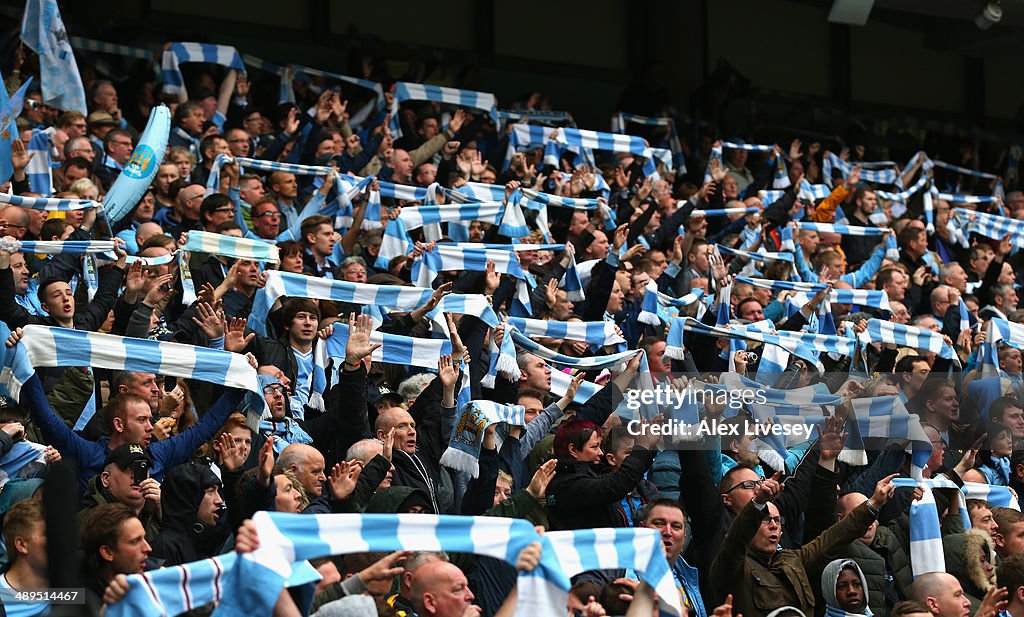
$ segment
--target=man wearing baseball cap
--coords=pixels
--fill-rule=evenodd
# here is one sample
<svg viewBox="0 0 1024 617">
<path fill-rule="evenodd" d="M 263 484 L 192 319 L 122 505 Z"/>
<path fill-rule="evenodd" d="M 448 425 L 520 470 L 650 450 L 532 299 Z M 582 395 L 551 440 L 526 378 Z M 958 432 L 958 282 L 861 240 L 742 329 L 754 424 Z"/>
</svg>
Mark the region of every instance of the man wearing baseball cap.
<svg viewBox="0 0 1024 617">
<path fill-rule="evenodd" d="M 80 514 L 80 520 L 86 517 L 89 511 L 101 505 L 111 503 L 121 503 L 129 507 L 145 528 L 147 539 L 152 542 L 157 538 L 160 532 L 161 500 L 161 485 L 148 475 L 153 463 L 143 446 L 132 443 L 125 443 L 110 451 L 105 460 L 103 471 L 89 482 L 89 489 L 83 501 L 83 510 Z"/>
</svg>

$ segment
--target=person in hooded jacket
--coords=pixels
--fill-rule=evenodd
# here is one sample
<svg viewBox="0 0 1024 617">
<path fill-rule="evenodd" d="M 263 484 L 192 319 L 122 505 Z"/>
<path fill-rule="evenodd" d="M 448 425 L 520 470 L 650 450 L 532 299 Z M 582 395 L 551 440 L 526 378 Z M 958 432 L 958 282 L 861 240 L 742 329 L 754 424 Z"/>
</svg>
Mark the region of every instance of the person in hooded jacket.
<svg viewBox="0 0 1024 617">
<path fill-rule="evenodd" d="M 825 566 L 821 578 L 821 589 L 825 602 L 824 617 L 846 617 L 852 615 L 873 615 L 869 608 L 867 580 L 856 561 L 849 559 L 836 559 Z"/>
<path fill-rule="evenodd" d="M 221 482 L 207 463 L 193 460 L 174 468 L 166 475 L 162 490 L 163 531 L 153 544 L 153 557 L 163 559 L 167 566 L 178 565 L 212 557 L 218 554 L 231 533 L 224 501 L 220 496 Z"/>
<path fill-rule="evenodd" d="M 960 581 L 965 597 L 971 601 L 971 615 L 977 612 L 986 594 L 995 584 L 995 568 L 996 558 L 994 541 L 986 532 L 979 529 L 971 529 L 965 532 L 943 536 L 943 549 L 947 572 L 955 577 Z"/>
</svg>

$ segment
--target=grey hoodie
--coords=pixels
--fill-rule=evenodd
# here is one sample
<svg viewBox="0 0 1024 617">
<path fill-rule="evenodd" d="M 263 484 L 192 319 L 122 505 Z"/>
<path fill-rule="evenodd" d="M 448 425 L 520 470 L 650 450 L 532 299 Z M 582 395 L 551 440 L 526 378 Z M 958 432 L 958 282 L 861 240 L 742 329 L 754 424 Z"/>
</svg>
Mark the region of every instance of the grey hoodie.
<svg viewBox="0 0 1024 617">
<path fill-rule="evenodd" d="M 864 595 L 864 612 L 859 614 L 871 615 L 868 605 L 868 588 L 866 578 L 858 564 L 853 559 L 838 559 L 829 563 L 823 570 L 821 582 L 822 588 L 822 594 L 826 604 L 826 615 L 839 615 L 848 614 L 840 606 L 836 593 L 836 588 L 839 575 L 846 568 L 853 568 L 860 579 Z"/>
</svg>

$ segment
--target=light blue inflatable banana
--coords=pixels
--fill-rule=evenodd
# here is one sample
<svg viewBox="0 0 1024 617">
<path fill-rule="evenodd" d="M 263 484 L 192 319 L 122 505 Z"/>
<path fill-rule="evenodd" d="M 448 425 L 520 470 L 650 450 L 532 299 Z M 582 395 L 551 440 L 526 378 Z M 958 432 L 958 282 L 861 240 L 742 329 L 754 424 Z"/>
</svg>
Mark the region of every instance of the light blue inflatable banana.
<svg viewBox="0 0 1024 617">
<path fill-rule="evenodd" d="M 104 199 L 103 205 L 108 221 L 112 225 L 130 213 L 151 183 L 165 155 L 171 123 L 170 110 L 164 105 L 160 105 L 152 109 L 150 117 L 137 145 L 131 156 Z"/>
</svg>

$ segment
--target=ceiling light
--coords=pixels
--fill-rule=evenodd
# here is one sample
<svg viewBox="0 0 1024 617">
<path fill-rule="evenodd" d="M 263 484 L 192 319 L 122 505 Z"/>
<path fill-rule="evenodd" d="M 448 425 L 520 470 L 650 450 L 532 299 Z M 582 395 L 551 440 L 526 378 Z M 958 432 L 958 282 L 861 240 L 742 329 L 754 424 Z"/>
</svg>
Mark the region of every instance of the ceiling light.
<svg viewBox="0 0 1024 617">
<path fill-rule="evenodd" d="M 987 2 L 974 19 L 974 22 L 979 29 L 986 30 L 992 25 L 1000 21 L 1002 17 L 1002 8 L 998 2 L 997 1 Z"/>
</svg>

